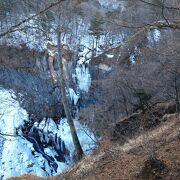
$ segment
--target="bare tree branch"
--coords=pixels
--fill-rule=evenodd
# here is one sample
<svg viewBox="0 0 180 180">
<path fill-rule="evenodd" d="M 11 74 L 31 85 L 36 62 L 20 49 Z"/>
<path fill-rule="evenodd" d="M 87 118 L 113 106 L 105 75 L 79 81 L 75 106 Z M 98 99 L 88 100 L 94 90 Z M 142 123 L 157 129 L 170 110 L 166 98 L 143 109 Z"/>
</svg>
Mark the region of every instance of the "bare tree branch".
<svg viewBox="0 0 180 180">
<path fill-rule="evenodd" d="M 0 38 L 1 38 L 6 35 L 8 34 L 19 30 L 18 27 L 34 18 L 44 13 L 53 7 L 57 6 L 59 4 L 64 1 L 66 0 L 58 0 L 58 1 L 51 4 L 47 7 L 37 13 L 33 15 L 28 17 L 15 25 L 11 26 L 7 31 L 0 33 Z"/>
<path fill-rule="evenodd" d="M 145 0 L 138 0 L 144 3 L 149 5 L 154 6 L 161 8 L 162 8 L 162 5 L 160 4 L 156 4 L 149 2 L 148 2 Z M 178 7 L 176 7 L 164 6 L 165 9 L 174 10 L 180 10 L 180 8 Z"/>
<path fill-rule="evenodd" d="M 165 0 L 163 0 L 162 3 L 162 16 L 169 26 L 169 22 L 165 15 Z"/>
</svg>

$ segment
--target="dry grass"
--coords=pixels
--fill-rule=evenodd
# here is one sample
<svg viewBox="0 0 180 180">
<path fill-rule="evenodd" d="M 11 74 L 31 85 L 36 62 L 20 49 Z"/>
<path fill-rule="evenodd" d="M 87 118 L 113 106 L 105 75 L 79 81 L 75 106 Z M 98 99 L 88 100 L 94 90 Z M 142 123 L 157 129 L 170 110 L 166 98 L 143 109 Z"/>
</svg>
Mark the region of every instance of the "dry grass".
<svg viewBox="0 0 180 180">
<path fill-rule="evenodd" d="M 173 180 L 180 178 L 180 150 L 179 146 L 180 140 L 180 116 L 178 113 L 177 115 L 168 117 L 168 121 L 164 122 L 161 126 L 134 139 L 128 140 L 130 141 L 122 146 L 117 144 L 113 144 L 110 142 L 104 143 L 103 147 L 94 154 L 95 155 L 85 157 L 84 159 L 73 167 L 67 172 L 62 174 L 60 176 L 45 178 L 51 180 L 90 180 L 126 180 L 143 179 L 140 175 L 145 162 L 153 154 L 158 159 L 164 162 L 167 167 L 168 171 L 162 174 L 162 179 Z M 26 175 L 18 178 L 11 178 L 11 180 L 31 180 L 44 179 Z"/>
<path fill-rule="evenodd" d="M 27 174 L 26 174 L 24 175 L 23 175 L 19 177 L 8 178 L 10 179 L 8 180 L 36 180 L 43 179 L 41 180 L 46 179 L 48 178 L 40 178 L 36 176 Z"/>
</svg>

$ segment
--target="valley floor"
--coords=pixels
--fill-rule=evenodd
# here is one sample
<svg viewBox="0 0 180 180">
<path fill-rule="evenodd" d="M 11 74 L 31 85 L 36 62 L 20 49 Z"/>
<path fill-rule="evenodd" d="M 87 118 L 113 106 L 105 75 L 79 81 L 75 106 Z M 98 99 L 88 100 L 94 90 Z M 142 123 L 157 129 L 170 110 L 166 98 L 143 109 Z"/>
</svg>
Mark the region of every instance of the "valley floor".
<svg viewBox="0 0 180 180">
<path fill-rule="evenodd" d="M 159 127 L 136 138 L 121 146 L 118 144 L 107 141 L 103 143 L 102 147 L 98 150 L 93 155 L 85 157 L 83 160 L 69 170 L 68 172 L 64 173 L 57 177 L 41 178 L 29 175 L 25 175 L 20 177 L 10 178 L 10 180 L 36 180 L 40 179 L 57 180 L 121 180 L 135 180 L 133 179 L 142 180 L 154 180 L 158 179 L 169 180 L 176 180 L 180 178 L 180 114 L 174 114 L 169 116 L 167 121 L 162 123 Z"/>
</svg>

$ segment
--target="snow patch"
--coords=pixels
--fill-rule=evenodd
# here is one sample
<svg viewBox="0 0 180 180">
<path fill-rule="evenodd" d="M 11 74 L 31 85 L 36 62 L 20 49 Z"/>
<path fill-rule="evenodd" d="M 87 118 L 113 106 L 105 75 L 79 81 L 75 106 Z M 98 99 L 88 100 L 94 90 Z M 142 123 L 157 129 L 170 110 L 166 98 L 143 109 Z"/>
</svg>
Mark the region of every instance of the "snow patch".
<svg viewBox="0 0 180 180">
<path fill-rule="evenodd" d="M 115 56 L 111 54 L 106 54 L 107 58 L 113 58 Z"/>
<path fill-rule="evenodd" d="M 0 130 L 1 132 L 7 134 L 15 134 L 17 128 L 23 125 L 28 118 L 28 115 L 26 111 L 20 107 L 19 103 L 16 99 L 16 97 L 13 91 L 3 90 L 5 89 L 0 88 L 0 97 L 1 101 L 0 106 L 0 123 L 1 121 Z"/>
<path fill-rule="evenodd" d="M 156 29 L 153 30 L 149 31 L 148 32 L 147 37 L 149 45 L 153 47 L 154 46 L 159 42 L 161 37 L 161 33 L 160 30 Z"/>
<path fill-rule="evenodd" d="M 130 60 L 132 63 L 133 65 L 136 61 L 134 60 L 136 59 L 135 54 L 131 54 L 129 58 L 130 58 Z"/>
<path fill-rule="evenodd" d="M 47 44 L 51 42 L 52 45 L 56 44 L 57 38 L 57 36 L 53 29 L 54 28 L 51 28 L 49 32 L 47 30 L 46 35 L 44 34 L 42 25 L 40 23 L 39 24 L 37 19 L 32 19 L 23 24 L 22 27 L 23 30 L 18 30 L 0 39 L 0 44 L 17 47 L 22 48 L 22 46 L 26 45 L 29 48 L 33 50 L 39 51 L 41 52 L 47 49 Z M 25 19 L 26 15 L 20 15 L 22 16 L 18 17 L 19 19 L 24 20 L 24 17 Z M 56 24 L 51 24 L 51 26 L 54 27 L 55 25 Z M 9 26 L 11 27 L 11 23 Z M 48 40 L 49 38 L 51 41 Z M 31 13 L 30 15 L 32 15 Z M 47 38 L 48 35 L 48 39 Z"/>
<path fill-rule="evenodd" d="M 132 54 L 131 52 L 129 58 L 132 64 L 135 64 L 136 62 L 136 58 L 140 53 L 140 51 L 138 47 L 136 46 L 135 45 L 134 50 Z"/>
<path fill-rule="evenodd" d="M 109 66 L 105 64 L 100 63 L 99 65 L 99 69 L 106 71 L 110 71 L 112 68 Z"/>
<path fill-rule="evenodd" d="M 113 10 L 118 9 L 121 3 L 116 0 L 110 0 L 112 1 L 106 0 L 99 0 L 99 1 L 101 5 L 102 6 L 109 10 Z"/>
</svg>

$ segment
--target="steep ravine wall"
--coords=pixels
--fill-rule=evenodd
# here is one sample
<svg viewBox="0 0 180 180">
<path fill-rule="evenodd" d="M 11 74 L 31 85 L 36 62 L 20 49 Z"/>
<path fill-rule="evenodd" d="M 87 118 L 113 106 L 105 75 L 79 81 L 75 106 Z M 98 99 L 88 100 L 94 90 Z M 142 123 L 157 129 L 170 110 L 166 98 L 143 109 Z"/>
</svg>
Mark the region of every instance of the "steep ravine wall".
<svg viewBox="0 0 180 180">
<path fill-rule="evenodd" d="M 30 50 L 25 46 L 21 49 L 19 48 L 4 46 L 0 46 L 0 86 L 7 89 L 12 89 L 20 100 L 22 107 L 26 109 L 29 115 L 35 119 L 41 119 L 45 117 L 59 118 L 63 116 L 63 109 L 61 104 L 60 93 L 58 89 L 54 89 L 52 81 L 50 77 L 48 64 L 47 57 L 47 52 L 38 52 Z"/>
</svg>

